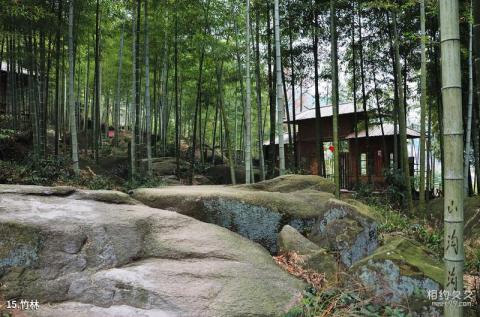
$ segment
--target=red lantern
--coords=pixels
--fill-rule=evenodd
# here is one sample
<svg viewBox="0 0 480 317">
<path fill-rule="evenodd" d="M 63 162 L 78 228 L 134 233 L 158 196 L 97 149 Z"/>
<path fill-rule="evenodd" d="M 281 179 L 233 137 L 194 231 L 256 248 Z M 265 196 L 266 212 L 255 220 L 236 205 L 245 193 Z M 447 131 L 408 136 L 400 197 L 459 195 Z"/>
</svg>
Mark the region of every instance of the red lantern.
<svg viewBox="0 0 480 317">
<path fill-rule="evenodd" d="M 329 145 L 329 150 L 333 153 L 335 149 L 333 145 L 331 145 L 330 147 Z"/>
</svg>

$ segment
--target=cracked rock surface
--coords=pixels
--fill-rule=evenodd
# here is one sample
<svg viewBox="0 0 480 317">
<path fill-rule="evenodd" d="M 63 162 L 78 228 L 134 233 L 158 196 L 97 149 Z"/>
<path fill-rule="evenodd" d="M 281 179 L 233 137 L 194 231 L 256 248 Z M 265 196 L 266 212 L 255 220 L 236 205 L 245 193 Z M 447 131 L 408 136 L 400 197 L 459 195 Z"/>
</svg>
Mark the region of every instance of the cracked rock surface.
<svg viewBox="0 0 480 317">
<path fill-rule="evenodd" d="M 235 233 L 215 225 L 202 222 L 178 213 L 144 206 L 123 194 L 115 192 L 95 192 L 29 186 L 0 186 L 0 283 L 5 285 L 3 295 L 7 298 L 39 299 L 41 308 L 30 316 L 159 316 L 278 316 L 285 312 L 300 299 L 304 284 L 278 267 L 264 248 Z"/>
</svg>

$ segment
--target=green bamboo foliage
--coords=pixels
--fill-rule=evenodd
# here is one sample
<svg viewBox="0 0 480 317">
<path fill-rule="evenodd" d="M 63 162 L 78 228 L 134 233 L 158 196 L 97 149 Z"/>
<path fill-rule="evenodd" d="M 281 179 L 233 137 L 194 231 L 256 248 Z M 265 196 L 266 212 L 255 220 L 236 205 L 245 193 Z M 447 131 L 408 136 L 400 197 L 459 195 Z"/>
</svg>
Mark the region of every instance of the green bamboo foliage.
<svg viewBox="0 0 480 317">
<path fill-rule="evenodd" d="M 332 97 L 333 119 L 333 135 L 334 157 L 334 172 L 335 192 L 335 196 L 340 199 L 340 185 L 339 148 L 338 125 L 339 98 L 338 79 L 338 67 L 337 44 L 336 17 L 336 11 L 335 0 L 330 0 L 330 16 L 331 40 L 331 52 L 332 74 Z"/>
<path fill-rule="evenodd" d="M 441 50 L 443 114 L 444 162 L 445 169 L 444 180 L 445 193 L 444 202 L 444 246 L 445 276 L 445 290 L 451 292 L 458 291 L 463 292 L 463 275 L 464 263 L 463 230 L 464 225 L 463 212 L 463 133 L 460 51 L 459 12 L 458 0 L 440 0 L 440 16 Z M 444 313 L 446 317 L 462 316 L 462 306 L 446 304 Z"/>
</svg>

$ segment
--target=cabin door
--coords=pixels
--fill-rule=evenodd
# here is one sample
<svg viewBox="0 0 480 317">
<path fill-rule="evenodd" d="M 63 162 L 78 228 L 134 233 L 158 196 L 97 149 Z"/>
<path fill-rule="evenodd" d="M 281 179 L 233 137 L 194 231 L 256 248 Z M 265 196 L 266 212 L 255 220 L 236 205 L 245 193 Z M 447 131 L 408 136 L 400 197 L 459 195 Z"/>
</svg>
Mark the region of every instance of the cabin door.
<svg viewBox="0 0 480 317">
<path fill-rule="evenodd" d="M 348 153 L 340 153 L 340 165 L 340 188 L 343 189 L 349 189 L 349 182 L 348 184 L 349 176 L 349 169 L 350 171 L 349 158 Z"/>
</svg>

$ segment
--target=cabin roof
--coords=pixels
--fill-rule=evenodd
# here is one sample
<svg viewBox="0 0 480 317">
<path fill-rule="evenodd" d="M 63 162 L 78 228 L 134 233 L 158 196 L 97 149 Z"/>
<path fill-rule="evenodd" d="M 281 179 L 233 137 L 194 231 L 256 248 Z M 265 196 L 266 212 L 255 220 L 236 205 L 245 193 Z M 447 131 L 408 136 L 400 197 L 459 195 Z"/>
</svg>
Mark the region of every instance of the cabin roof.
<svg viewBox="0 0 480 317">
<path fill-rule="evenodd" d="M 288 144 L 289 142 L 289 136 L 288 132 L 286 133 L 284 133 L 284 144 Z M 263 143 L 264 146 L 266 146 L 270 145 L 270 141 L 269 140 L 265 140 Z M 279 141 L 278 137 L 279 136 L 275 137 L 275 144 L 279 145 L 277 144 L 279 144 L 278 140 Z"/>
<path fill-rule="evenodd" d="M 369 126 L 369 137 L 377 137 L 382 136 L 382 132 L 381 125 L 371 125 L 373 126 Z M 383 132 L 385 136 L 393 136 L 395 131 L 394 130 L 394 124 L 390 123 L 384 123 L 383 126 Z M 412 129 L 408 128 L 407 129 L 407 138 L 419 138 L 420 134 L 416 131 Z M 365 138 L 366 136 L 366 130 L 364 129 L 360 131 L 358 131 L 358 138 Z M 355 139 L 355 132 L 351 133 L 344 138 L 346 139 Z M 397 124 L 397 134 L 399 134 L 399 130 Z"/>
<path fill-rule="evenodd" d="M 300 121 L 312 119 L 315 119 L 315 108 L 307 109 L 296 115 L 296 121 Z M 354 102 L 347 102 L 339 104 L 339 115 L 342 115 L 354 113 L 355 111 Z M 333 114 L 333 109 L 331 104 L 326 106 L 320 106 L 320 113 L 322 118 L 327 117 L 331 117 Z M 357 104 L 357 112 L 359 113 L 363 112 L 363 108 Z"/>
</svg>

